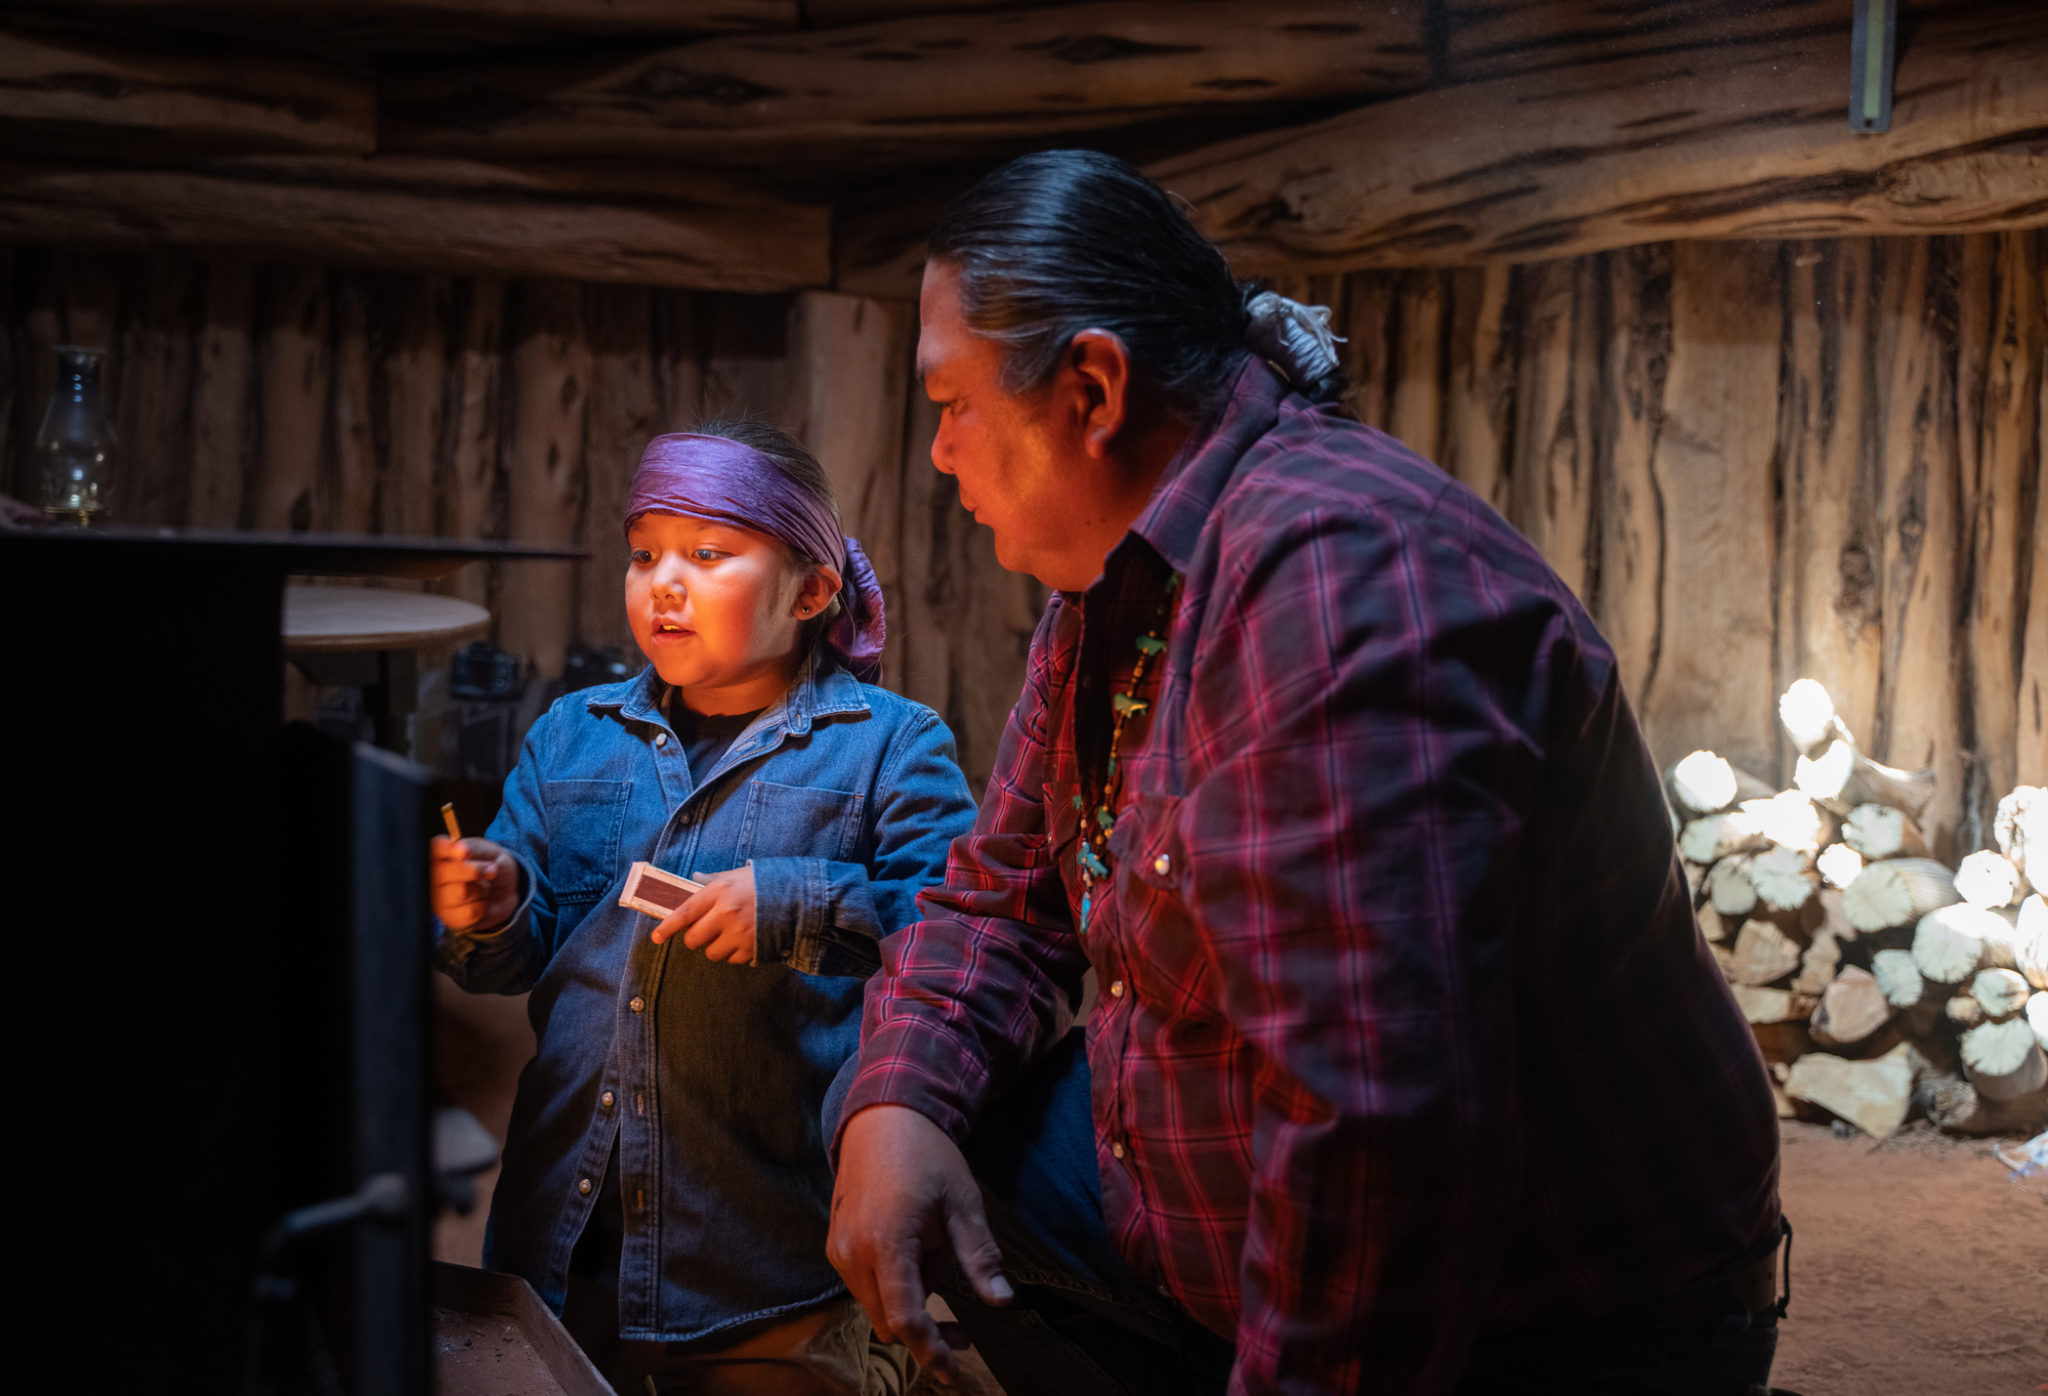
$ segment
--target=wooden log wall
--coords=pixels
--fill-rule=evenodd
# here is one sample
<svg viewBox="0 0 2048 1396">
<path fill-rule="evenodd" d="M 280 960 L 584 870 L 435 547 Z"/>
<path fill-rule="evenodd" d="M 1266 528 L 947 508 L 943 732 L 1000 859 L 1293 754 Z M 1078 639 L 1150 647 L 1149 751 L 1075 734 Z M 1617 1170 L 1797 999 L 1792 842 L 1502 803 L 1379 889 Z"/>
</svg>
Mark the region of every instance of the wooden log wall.
<svg viewBox="0 0 2048 1396">
<path fill-rule="evenodd" d="M 849 530 L 867 547 L 889 599 L 888 682 L 938 709 L 953 727 L 978 790 L 1018 685 L 1043 591 L 1005 572 L 927 455 L 935 421 L 909 381 L 916 326 L 913 306 L 824 292 L 762 296 L 611 285 L 413 276 L 181 258 L 113 258 L 21 245 L 0 256 L 0 489 L 33 501 L 30 448 L 53 382 L 57 344 L 106 345 L 106 402 L 121 448 L 112 509 L 123 524 L 378 532 L 580 542 L 591 562 L 469 567 L 439 586 L 492 608 L 496 639 L 544 678 L 559 674 L 569 644 L 633 646 L 622 615 L 620 514 L 631 472 L 647 438 L 716 415 L 755 415 L 808 441 L 832 475 Z"/>
<path fill-rule="evenodd" d="M 1773 701 L 1794 677 L 1821 679 L 1869 754 L 1900 767 L 1934 766 L 1941 791 L 1926 823 L 1946 858 L 1985 844 L 1992 803 L 2015 783 L 2048 781 L 2048 492 L 2042 488 L 2048 237 L 2034 231 L 1923 238 L 1655 244 L 1530 265 L 1279 277 L 1282 290 L 1337 307 L 1356 384 L 1351 405 L 1477 489 L 1541 546 L 1611 638 L 1651 746 L 1664 762 L 1707 745 L 1779 784 L 1791 776 Z M 890 680 L 948 717 L 974 780 L 985 777 L 1043 593 L 1004 572 L 926 455 L 935 422 L 908 374 L 916 320 L 909 304 L 830 293 L 762 296 L 548 282 L 405 276 L 172 258 L 104 258 L 16 247 L 0 280 L 0 460 L 15 493 L 34 498 L 27 453 L 62 341 L 110 344 L 109 401 L 126 450 L 115 504 L 129 521 L 582 540 L 596 562 L 466 570 L 447 585 L 493 607 L 500 641 L 548 675 L 571 642 L 628 645 L 614 581 L 619 503 L 640 443 L 710 413 L 751 412 L 796 431 L 816 447 L 891 596 Z"/>
<path fill-rule="evenodd" d="M 1989 844 L 1991 808 L 2016 783 L 2048 783 L 2048 512 L 2041 471 L 2048 326 L 2048 237 L 2029 231 L 1948 237 L 1658 244 L 1522 266 L 1279 277 L 1281 289 L 1336 305 L 1355 382 L 1352 405 L 1472 486 L 1540 546 L 1613 642 L 1647 739 L 1663 763 L 1708 746 L 1779 785 L 1790 782 L 1792 759 L 1775 718 L 1775 697 L 1798 676 L 1821 680 L 1869 754 L 1894 766 L 1935 768 L 1940 790 L 1925 823 L 1947 859 Z"/>
</svg>

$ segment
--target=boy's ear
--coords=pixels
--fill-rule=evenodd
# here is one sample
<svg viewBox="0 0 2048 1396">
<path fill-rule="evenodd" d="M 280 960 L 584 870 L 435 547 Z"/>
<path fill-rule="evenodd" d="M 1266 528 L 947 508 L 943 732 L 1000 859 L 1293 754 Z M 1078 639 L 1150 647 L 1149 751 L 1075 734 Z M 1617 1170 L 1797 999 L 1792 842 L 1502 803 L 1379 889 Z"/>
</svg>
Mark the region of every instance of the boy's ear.
<svg viewBox="0 0 2048 1396">
<path fill-rule="evenodd" d="M 816 616 L 827 606 L 839 588 L 838 577 L 827 569 L 814 567 L 805 573 L 795 605 L 797 619 L 808 619 Z"/>
</svg>

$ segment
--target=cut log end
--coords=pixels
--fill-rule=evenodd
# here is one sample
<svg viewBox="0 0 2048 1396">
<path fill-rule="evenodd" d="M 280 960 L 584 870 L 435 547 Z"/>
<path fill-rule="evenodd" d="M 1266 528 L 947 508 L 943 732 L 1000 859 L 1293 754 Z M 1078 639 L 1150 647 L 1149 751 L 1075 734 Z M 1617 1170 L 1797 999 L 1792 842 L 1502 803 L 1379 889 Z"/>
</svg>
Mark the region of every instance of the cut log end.
<svg viewBox="0 0 2048 1396">
<path fill-rule="evenodd" d="M 1739 810 L 1706 816 L 1686 824 L 1680 834 L 1679 843 L 1681 855 L 1691 863 L 1712 864 L 1737 853 L 1759 850 L 1769 845 L 1769 841 L 1757 820 Z"/>
<path fill-rule="evenodd" d="M 1842 841 L 1869 861 L 1901 857 L 1925 858 L 1927 847 L 1918 825 L 1900 810 L 1887 805 L 1866 803 L 1854 808 L 1843 823 Z"/>
<path fill-rule="evenodd" d="M 1696 818 L 1724 811 L 1736 802 L 1737 785 L 1734 769 L 1727 761 L 1711 751 L 1697 749 L 1674 765 L 1665 775 L 1666 788 L 1674 803 L 1686 816 Z"/>
<path fill-rule="evenodd" d="M 1789 989 L 1732 985 L 1731 991 L 1747 1020 L 1753 1024 L 1785 1023 L 1808 1018 L 1817 1002 L 1815 996 L 1793 993 Z"/>
<path fill-rule="evenodd" d="M 2002 1021 L 2017 1016 L 2023 1012 L 2033 991 L 2027 980 L 2010 968 L 1988 968 L 1977 973 L 1970 982 L 1969 995 L 1980 1005 L 1985 1016 L 1993 1021 Z"/>
<path fill-rule="evenodd" d="M 1850 1047 L 1870 1039 L 1890 1022 L 1894 1010 L 1874 975 L 1859 967 L 1851 966 L 1843 969 L 1822 993 L 1811 1020 L 1810 1030 L 1816 1042 L 1826 1046 Z"/>
<path fill-rule="evenodd" d="M 1737 808 L 1754 819 L 1766 839 L 1775 846 L 1808 854 L 1817 852 L 1830 833 L 1828 816 L 1810 797 L 1791 789 L 1766 798 L 1743 800 Z"/>
<path fill-rule="evenodd" d="M 1750 920 L 1744 922 L 1737 936 L 1729 969 L 1729 977 L 1734 984 L 1760 987 L 1771 984 L 1792 974 L 1800 965 L 1803 948 L 1769 920 Z"/>
<path fill-rule="evenodd" d="M 1913 941 L 1912 957 L 1924 978 L 1939 984 L 1962 984 L 1983 968 L 2012 968 L 2012 927 L 1995 912 L 1960 902 L 1928 912 L 1917 924 Z"/>
<path fill-rule="evenodd" d="M 1964 1032 L 1960 1045 L 1962 1059 L 1972 1085 L 1981 1095 L 1992 1100 L 2011 1101 L 2048 1087 L 2048 1059 L 2029 1022 L 2018 1018 L 2000 1022 L 1984 1022 Z"/>
<path fill-rule="evenodd" d="M 1751 855 L 1743 854 L 1726 857 L 1715 863 L 1706 880 L 1707 903 L 1724 917 L 1738 920 L 1748 915 L 1756 908 L 1758 901 L 1757 890 L 1748 873 Z"/>
<path fill-rule="evenodd" d="M 1778 708 L 1780 719 L 1797 752 L 1802 755 L 1811 755 L 1837 737 L 1839 726 L 1835 706 L 1825 687 L 1816 680 L 1803 677 L 1793 683 L 1779 699 Z"/>
<path fill-rule="evenodd" d="M 1904 1123 L 1911 1105 L 1913 1086 L 1911 1065 L 1902 1052 L 1863 1061 L 1853 1061 L 1819 1052 L 1806 1055 L 1793 1064 L 1786 1083 L 1786 1092 L 1795 1099 L 1808 1101 L 1853 1124 L 1877 1140 L 1887 1138 Z"/>
<path fill-rule="evenodd" d="M 1819 891 L 1820 879 L 1808 854 L 1789 847 L 1775 847 L 1752 857 L 1747 870 L 1748 878 L 1761 904 L 1772 911 L 1794 911 L 1804 906 Z"/>
<path fill-rule="evenodd" d="M 1815 861 L 1816 870 L 1826 885 L 1845 890 L 1866 867 L 1864 856 L 1845 843 L 1832 843 L 1818 855 Z"/>
<path fill-rule="evenodd" d="M 1978 906 L 1995 909 L 2009 906 L 2017 900 L 2024 885 L 2019 869 L 2006 855 L 1992 850 L 1984 850 L 1967 855 L 1956 870 L 1955 884 L 1958 895 L 1965 901 Z"/>
<path fill-rule="evenodd" d="M 1994 816 L 1993 831 L 1998 850 L 2010 860 L 2028 884 L 2037 892 L 2048 892 L 2048 866 L 2028 869 L 2029 852 L 2036 852 L 2042 860 L 2048 861 L 2048 790 L 2038 786 L 2018 786 L 1999 801 Z"/>
<path fill-rule="evenodd" d="M 1957 902 L 1952 873 L 1943 865 L 1927 859 L 1894 859 L 1868 865 L 1844 893 L 1844 912 L 1859 931 L 1872 932 L 1914 923 L 1936 909 Z"/>
<path fill-rule="evenodd" d="M 1872 958 L 1871 971 L 1888 1003 L 1899 1009 L 1908 1009 L 1920 1004 L 1927 996 L 1927 987 L 1910 950 L 1887 949 L 1878 951 Z"/>
</svg>

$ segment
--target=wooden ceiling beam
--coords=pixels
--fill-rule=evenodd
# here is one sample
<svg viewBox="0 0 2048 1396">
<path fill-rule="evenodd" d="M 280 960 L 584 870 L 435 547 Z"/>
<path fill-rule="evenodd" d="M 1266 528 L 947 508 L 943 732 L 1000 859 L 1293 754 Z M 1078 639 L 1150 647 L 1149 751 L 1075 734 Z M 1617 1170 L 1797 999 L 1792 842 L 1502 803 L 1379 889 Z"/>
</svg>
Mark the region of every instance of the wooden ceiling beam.
<svg viewBox="0 0 2048 1396">
<path fill-rule="evenodd" d="M 164 249 L 419 272 L 600 281 L 749 292 L 773 292 L 825 285 L 830 277 L 828 209 L 702 178 L 555 168 L 485 166 L 443 159 L 247 157 L 182 168 L 79 168 L 0 159 L 0 239 L 153 251 Z"/>
<path fill-rule="evenodd" d="M 2048 31 L 2031 3 L 1923 15 L 1900 49 L 1892 130 L 1882 135 L 1852 134 L 1847 123 L 1847 30 L 1772 38 L 1556 69 L 1403 97 L 1299 129 L 1245 137 L 1157 163 L 1149 172 L 1195 208 L 1198 225 L 1246 272 L 1535 260 L 1665 239 L 1951 233 L 2048 224 Z"/>
<path fill-rule="evenodd" d="M 1823 31 L 1848 31 L 1854 0 L 1640 0 L 1623 6 L 1611 0 L 1433 0 L 1442 7 L 1445 81 L 1462 83 L 1716 44 Z"/>
<path fill-rule="evenodd" d="M 382 149 L 500 159 L 554 158 L 600 154 L 759 165 L 839 154 L 862 163 L 925 163 L 1006 142 L 1114 129 L 1163 119 L 1307 103 L 1353 103 L 1420 89 L 1429 81 L 1420 4 L 1303 0 L 1287 4 L 1119 0 L 1104 3 L 924 16 L 838 29 L 712 39 L 594 68 L 570 71 L 561 63 L 475 66 L 390 75 L 383 87 Z"/>
<path fill-rule="evenodd" d="M 374 85 L 368 71 L 353 74 L 309 63 L 280 60 L 238 61 L 159 53 L 49 36 L 0 31 L 0 120 L 13 126 L 16 145 L 25 130 L 44 137 L 83 133 L 103 142 L 171 144 L 188 153 L 193 147 L 364 154 L 374 148 L 376 128 Z"/>
<path fill-rule="evenodd" d="M 444 33 L 460 29 L 486 35 L 525 32 L 594 34 L 681 34 L 797 28 L 801 21 L 800 0 L 62 0 L 61 11 L 172 25 L 216 27 L 224 22 L 274 33 L 316 27 L 366 27 L 400 32 L 413 27 Z M 29 5 L 51 6 L 52 0 L 26 0 Z"/>
</svg>

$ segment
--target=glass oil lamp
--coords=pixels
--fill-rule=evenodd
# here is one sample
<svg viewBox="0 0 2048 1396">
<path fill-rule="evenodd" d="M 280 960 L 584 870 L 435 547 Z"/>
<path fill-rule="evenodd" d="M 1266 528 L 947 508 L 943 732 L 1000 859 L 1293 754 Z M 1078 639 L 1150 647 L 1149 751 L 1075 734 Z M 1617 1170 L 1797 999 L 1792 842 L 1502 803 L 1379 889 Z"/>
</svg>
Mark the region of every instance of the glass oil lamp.
<svg viewBox="0 0 2048 1396">
<path fill-rule="evenodd" d="M 42 476 L 42 508 L 54 521 L 82 526 L 105 521 L 115 455 L 115 437 L 106 420 L 101 389 L 101 350 L 66 345 L 58 348 L 58 379 L 34 445 Z"/>
</svg>

